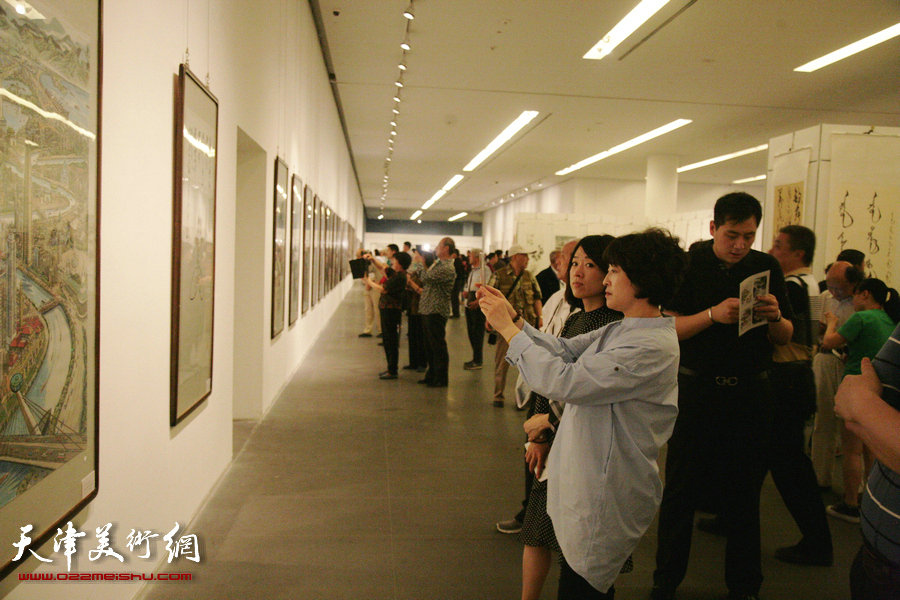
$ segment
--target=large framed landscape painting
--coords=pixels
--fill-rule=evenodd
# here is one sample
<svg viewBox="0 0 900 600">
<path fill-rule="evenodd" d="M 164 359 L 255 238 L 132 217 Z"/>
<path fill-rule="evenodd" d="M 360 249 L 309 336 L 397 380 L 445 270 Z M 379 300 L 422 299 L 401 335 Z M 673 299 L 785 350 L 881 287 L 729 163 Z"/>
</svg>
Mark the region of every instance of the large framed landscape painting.
<svg viewBox="0 0 900 600">
<path fill-rule="evenodd" d="M 212 390 L 215 259 L 215 239 L 218 103 L 213 95 L 185 65 L 181 64 L 176 87 L 175 103 L 173 246 L 170 398 L 170 425 L 175 426 L 210 395 Z"/>
<path fill-rule="evenodd" d="M 0 273 L 0 577 L 4 577 L 32 556 L 26 550 L 17 562 L 16 542 L 26 536 L 35 552 L 67 520 L 90 501 L 97 493 L 98 238 L 101 44 L 99 1 L 83 0 L 45 0 L 38 6 L 0 1 Z"/>
</svg>

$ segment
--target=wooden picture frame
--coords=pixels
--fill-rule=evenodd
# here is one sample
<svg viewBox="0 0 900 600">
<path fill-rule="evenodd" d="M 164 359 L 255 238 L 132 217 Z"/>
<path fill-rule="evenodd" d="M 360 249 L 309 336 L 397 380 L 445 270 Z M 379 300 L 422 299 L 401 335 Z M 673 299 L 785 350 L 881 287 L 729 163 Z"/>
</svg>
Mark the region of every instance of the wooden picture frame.
<svg viewBox="0 0 900 600">
<path fill-rule="evenodd" d="M 287 241 L 288 181 L 288 166 L 279 156 L 275 162 L 273 193 L 273 235 L 272 258 L 271 334 L 271 338 L 275 338 L 284 329 L 285 313 L 285 279 L 287 252 L 286 245 Z"/>
<path fill-rule="evenodd" d="M 315 212 L 313 193 L 309 186 L 304 186 L 303 193 L 303 251 L 302 294 L 301 311 L 304 315 L 312 305 L 313 269 L 313 247 Z"/>
<path fill-rule="evenodd" d="M 34 551 L 95 497 L 98 491 L 99 240 L 102 41 L 102 4 L 96 0 L 45 0 L 38 9 L 24 3 L 24 14 L 17 13 L 9 3 L 0 4 L 0 52 L 5 58 L 4 79 L 16 85 L 4 85 L 0 105 L 6 142 L 0 152 L 0 172 L 5 173 L 4 199 L 15 218 L 1 226 L 0 246 L 5 267 L 0 283 L 0 443 L 4 456 L 0 466 L 0 539 L 6 540 L 0 554 L 0 579 L 24 564 L 38 565 L 27 550 L 17 559 L 14 544 L 26 534 Z"/>
<path fill-rule="evenodd" d="M 179 69 L 175 98 L 173 243 L 170 392 L 170 424 L 174 427 L 212 393 L 215 274 L 215 249 L 218 100 L 183 63 Z"/>
<path fill-rule="evenodd" d="M 291 180 L 290 241 L 289 290 L 288 325 L 292 327 L 299 317 L 300 311 L 300 283 L 303 217 L 303 185 L 297 174 L 293 174 Z"/>
</svg>

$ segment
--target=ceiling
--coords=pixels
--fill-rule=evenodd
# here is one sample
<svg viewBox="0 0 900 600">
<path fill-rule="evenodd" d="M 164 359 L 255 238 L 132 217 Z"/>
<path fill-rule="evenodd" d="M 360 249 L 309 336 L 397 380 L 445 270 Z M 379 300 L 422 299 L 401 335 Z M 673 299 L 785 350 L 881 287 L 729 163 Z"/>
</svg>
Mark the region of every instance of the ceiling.
<svg viewBox="0 0 900 600">
<path fill-rule="evenodd" d="M 581 56 L 637 4 L 637 0 L 414 0 L 415 19 L 409 22 L 409 43 L 392 161 L 387 163 L 390 124 L 407 20 L 401 15 L 409 0 L 312 0 L 325 40 L 328 67 L 339 99 L 368 218 L 379 215 L 386 167 L 390 177 L 383 209 L 386 218 L 408 218 L 524 110 L 541 111 L 534 121 L 420 217 L 435 221 L 464 210 L 475 217 L 512 193 L 577 177 L 643 180 L 649 155 L 677 155 L 682 165 L 766 143 L 770 138 L 821 123 L 899 126 L 900 122 L 900 36 L 813 73 L 793 72 L 795 67 L 900 22 L 900 1 L 884 0 L 673 0 L 603 60 L 585 60 Z M 734 180 L 766 173 L 766 151 L 680 174 L 680 182 L 728 184 Z M 554 172 L 679 118 L 693 119 L 691 124 L 562 178 Z"/>
</svg>

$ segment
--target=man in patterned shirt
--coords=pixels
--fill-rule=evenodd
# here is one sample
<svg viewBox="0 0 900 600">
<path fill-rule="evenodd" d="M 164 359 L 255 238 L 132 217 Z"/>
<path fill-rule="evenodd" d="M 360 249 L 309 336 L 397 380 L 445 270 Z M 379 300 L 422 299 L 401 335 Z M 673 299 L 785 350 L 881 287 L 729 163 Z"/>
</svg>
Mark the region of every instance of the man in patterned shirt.
<svg viewBox="0 0 900 600">
<path fill-rule="evenodd" d="M 530 257 L 520 245 L 513 245 L 509 250 L 509 263 L 492 274 L 488 284 L 503 293 L 516 311 L 532 326 L 540 329 L 542 312 L 541 291 L 538 282 L 526 268 Z M 505 359 L 508 345 L 502 337 L 498 336 L 495 355 L 495 380 L 493 404 L 496 407 L 504 407 L 504 392 L 509 364 Z"/>
<path fill-rule="evenodd" d="M 850 571 L 851 596 L 853 600 L 883 600 L 896 599 L 900 584 L 900 436 L 896 435 L 900 427 L 900 326 L 898 326 L 872 362 L 863 358 L 860 375 L 849 375 L 844 378 L 835 397 L 836 411 L 844 420 L 846 427 L 859 436 L 877 458 L 865 487 L 860 508 L 863 542 Z"/>
<path fill-rule="evenodd" d="M 420 277 L 423 284 L 420 288 L 413 283 L 409 283 L 414 292 L 420 293 L 419 312 L 423 319 L 424 324 L 426 355 L 428 369 L 424 378 L 418 382 L 431 387 L 448 387 L 449 356 L 445 336 L 446 323 L 451 313 L 451 304 L 456 273 L 451 255 L 455 250 L 455 241 L 447 236 L 441 240 L 435 249 L 436 259 L 428 270 L 423 272 Z"/>
</svg>

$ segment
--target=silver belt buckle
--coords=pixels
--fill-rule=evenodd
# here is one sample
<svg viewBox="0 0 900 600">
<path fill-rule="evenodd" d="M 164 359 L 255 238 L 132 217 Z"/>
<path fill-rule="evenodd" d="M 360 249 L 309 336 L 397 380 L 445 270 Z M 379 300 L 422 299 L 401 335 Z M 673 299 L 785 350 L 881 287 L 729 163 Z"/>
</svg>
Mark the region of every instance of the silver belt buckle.
<svg viewBox="0 0 900 600">
<path fill-rule="evenodd" d="M 717 376 L 715 379 L 716 384 L 720 386 L 736 386 L 738 383 L 738 378 L 733 376 L 731 377 Z"/>
</svg>

